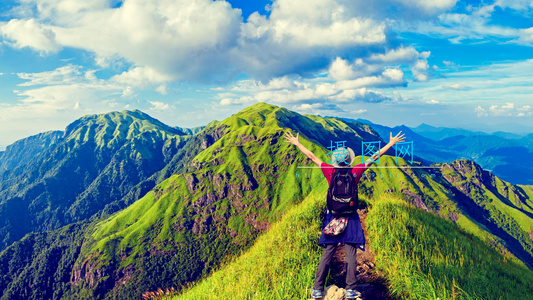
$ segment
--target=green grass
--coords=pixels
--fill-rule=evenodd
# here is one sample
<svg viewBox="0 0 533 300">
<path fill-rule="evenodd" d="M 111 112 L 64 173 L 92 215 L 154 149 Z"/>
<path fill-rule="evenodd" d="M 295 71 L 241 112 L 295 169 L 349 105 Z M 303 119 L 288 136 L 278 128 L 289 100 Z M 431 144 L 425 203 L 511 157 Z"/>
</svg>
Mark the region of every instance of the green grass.
<svg viewBox="0 0 533 300">
<path fill-rule="evenodd" d="M 464 231 L 452 222 L 408 205 L 402 201 L 391 199 L 376 200 L 367 220 L 368 231 L 372 239 L 371 249 L 376 252 L 376 264 L 384 273 L 390 284 L 389 289 L 392 294 L 402 299 L 529 299 L 533 291 L 533 272 L 522 265 L 507 259 L 475 236 Z"/>
<path fill-rule="evenodd" d="M 181 294 L 170 298 L 175 299 L 304 299 L 309 296 L 321 252 L 317 244 L 320 233 L 320 217 L 325 205 L 325 192 L 328 186 L 324 179 L 321 185 L 306 197 L 301 204 L 292 208 L 284 215 L 283 219 L 271 227 L 266 233 L 259 237 L 251 248 L 233 261 L 226 263 L 210 276 L 193 287 L 185 291 Z"/>
<path fill-rule="evenodd" d="M 528 299 L 533 292 L 533 273 L 522 265 L 503 256 L 475 236 L 466 232 L 452 222 L 421 210 L 391 196 L 373 201 L 367 220 L 368 232 L 371 242 L 368 246 L 376 253 L 376 264 L 388 282 L 390 292 L 394 298 L 403 299 Z M 287 212 L 283 219 L 256 240 L 254 246 L 237 258 L 223 265 L 208 277 L 195 285 L 167 299 L 308 299 L 321 251 L 317 243 L 319 236 L 321 212 L 325 205 L 324 196 L 326 186 L 323 184 L 305 198 L 303 202 Z"/>
</svg>

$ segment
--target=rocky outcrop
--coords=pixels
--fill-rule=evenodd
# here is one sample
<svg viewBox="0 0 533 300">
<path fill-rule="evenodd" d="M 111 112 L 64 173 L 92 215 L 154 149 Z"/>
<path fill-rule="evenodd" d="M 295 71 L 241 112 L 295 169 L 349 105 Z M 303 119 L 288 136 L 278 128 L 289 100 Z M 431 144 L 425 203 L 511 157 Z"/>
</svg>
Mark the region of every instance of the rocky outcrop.
<svg viewBox="0 0 533 300">
<path fill-rule="evenodd" d="M 78 268 L 74 268 L 71 274 L 70 283 L 74 285 L 78 285 L 81 281 L 85 281 L 88 285 L 91 288 L 95 287 L 104 276 L 105 278 L 108 274 L 105 273 L 105 270 L 100 267 L 97 260 L 91 255 L 85 259 Z"/>
<path fill-rule="evenodd" d="M 424 201 L 424 197 L 418 194 L 413 192 L 406 188 L 401 190 L 401 192 L 404 196 L 407 201 L 417 207 L 424 210 L 425 211 L 429 211 L 428 207 Z"/>
</svg>

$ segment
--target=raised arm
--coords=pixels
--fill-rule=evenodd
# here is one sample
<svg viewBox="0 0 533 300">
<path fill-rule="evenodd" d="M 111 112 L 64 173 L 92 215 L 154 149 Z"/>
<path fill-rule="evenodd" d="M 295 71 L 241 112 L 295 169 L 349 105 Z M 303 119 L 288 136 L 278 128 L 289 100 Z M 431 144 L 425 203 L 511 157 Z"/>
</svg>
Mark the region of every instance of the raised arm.
<svg viewBox="0 0 533 300">
<path fill-rule="evenodd" d="M 286 132 L 284 136 L 286 140 L 285 142 L 288 142 L 296 146 L 306 157 L 310 159 L 311 159 L 319 168 L 322 163 L 322 161 L 314 155 L 314 153 L 309 150 L 299 142 L 298 137 L 299 139 L 299 132 L 295 138 L 289 130 L 288 132 Z"/>
<path fill-rule="evenodd" d="M 382 148 L 381 148 L 379 152 L 377 152 L 370 158 L 365 162 L 365 168 L 368 168 L 377 158 L 385 153 L 393 146 L 398 143 L 404 142 L 405 138 L 403 133 L 400 137 L 401 132 L 401 130 L 394 138 L 391 131 L 390 135 L 390 139 L 389 143 Z"/>
</svg>

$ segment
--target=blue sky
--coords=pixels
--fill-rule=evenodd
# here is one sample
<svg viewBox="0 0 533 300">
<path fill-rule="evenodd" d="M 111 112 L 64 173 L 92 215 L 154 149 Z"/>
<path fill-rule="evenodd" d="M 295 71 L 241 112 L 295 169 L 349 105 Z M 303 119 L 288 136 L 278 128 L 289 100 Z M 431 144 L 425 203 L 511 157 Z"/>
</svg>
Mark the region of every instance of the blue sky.
<svg viewBox="0 0 533 300">
<path fill-rule="evenodd" d="M 254 103 L 266 102 L 302 113 L 365 119 L 388 126 L 422 124 L 492 131 L 499 130 L 521 133 L 533 132 L 533 1 L 378 0 L 372 1 L 336 0 L 217 1 L 205 0 L 21 0 L 0 2 L 0 151 L 16 140 L 47 130 L 61 130 L 82 115 L 129 109 L 140 109 L 170 125 L 188 127 L 204 125 L 214 119 L 221 120 Z"/>
</svg>

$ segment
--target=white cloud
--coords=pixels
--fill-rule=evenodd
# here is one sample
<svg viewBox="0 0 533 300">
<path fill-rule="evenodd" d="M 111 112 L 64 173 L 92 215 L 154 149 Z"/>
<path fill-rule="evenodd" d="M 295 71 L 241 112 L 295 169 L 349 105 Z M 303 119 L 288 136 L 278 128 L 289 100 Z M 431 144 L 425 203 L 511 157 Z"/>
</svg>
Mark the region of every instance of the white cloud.
<svg viewBox="0 0 533 300">
<path fill-rule="evenodd" d="M 158 92 L 163 95 L 167 95 L 169 92 L 166 84 L 163 84 L 161 85 L 155 89 Z"/>
<path fill-rule="evenodd" d="M 451 84 L 443 86 L 441 87 L 445 89 L 458 90 L 465 90 L 470 88 L 470 87 L 463 84 L 455 83 L 456 84 Z"/>
<path fill-rule="evenodd" d="M 495 116 L 500 116 L 511 117 L 518 116 L 516 117 L 532 116 L 533 112 L 529 111 L 531 107 L 530 105 L 525 105 L 519 108 L 517 106 L 515 109 L 515 104 L 511 102 L 501 105 L 492 105 L 487 108 L 483 108 L 479 105 L 475 110 L 478 116 L 486 116 L 490 115 Z"/>
<path fill-rule="evenodd" d="M 485 109 L 478 105 L 475 109 L 475 111 L 478 117 L 488 116 L 488 114 L 486 110 L 487 109 Z"/>
<path fill-rule="evenodd" d="M 81 66 L 73 65 L 68 65 L 66 66 L 60 67 L 52 71 L 47 71 L 36 73 L 17 73 L 18 77 L 27 81 L 23 83 L 19 84 L 19 86 L 51 85 L 66 84 L 76 82 L 83 78 L 81 70 Z M 86 78 L 91 76 L 92 72 L 87 72 Z"/>
<path fill-rule="evenodd" d="M 352 78 L 356 77 L 356 73 L 353 69 L 353 68 L 348 62 L 348 61 L 343 59 L 339 57 L 337 57 L 333 62 L 330 67 L 329 71 L 329 75 L 334 79 L 337 80 L 341 80 L 352 79 Z"/>
<path fill-rule="evenodd" d="M 293 110 L 301 112 L 314 113 L 320 111 L 332 111 L 337 112 L 342 111 L 344 110 L 340 107 L 334 104 L 316 103 L 310 104 L 305 103 L 298 105 L 294 105 L 292 108 Z"/>
<path fill-rule="evenodd" d="M 502 105 L 501 108 L 506 110 L 510 110 L 514 108 L 514 103 L 507 103 L 506 105 Z"/>
<path fill-rule="evenodd" d="M 432 100 L 426 102 L 429 104 L 439 104 L 440 102 L 436 100 L 432 99 Z"/>
<path fill-rule="evenodd" d="M 411 63 L 417 59 L 421 54 L 412 47 L 403 47 L 395 49 L 390 50 L 383 54 L 379 53 L 375 54 L 372 54 L 369 60 L 372 61 L 377 61 L 387 63 Z M 422 55 L 425 56 L 425 54 Z"/>
<path fill-rule="evenodd" d="M 17 139 L 51 129 L 60 130 L 75 119 L 85 114 L 106 112 L 117 107 L 117 105 L 123 105 L 131 98 L 123 98 L 122 94 L 128 88 L 121 84 L 96 78 L 93 70 L 84 70 L 81 66 L 69 65 L 54 70 L 37 73 L 18 73 L 18 77 L 27 81 L 19 84 L 20 89 L 13 92 L 21 98 L 16 104 L 0 105 L 0 129 L 1 143 L 10 143 Z"/>
<path fill-rule="evenodd" d="M 167 75 L 162 74 L 151 68 L 147 67 L 136 67 L 117 75 L 113 76 L 110 80 L 137 87 L 144 87 L 163 83 L 171 81 L 172 78 Z"/>
<path fill-rule="evenodd" d="M 285 75 L 283 78 L 275 78 L 266 84 L 261 83 L 253 80 L 243 80 L 228 89 L 238 93 L 232 94 L 221 91 L 219 95 L 221 99 L 219 105 L 251 104 L 257 102 L 267 102 L 282 105 L 294 104 L 298 107 L 307 109 L 319 106 L 302 106 L 302 104 L 312 104 L 321 103 L 331 108 L 340 103 L 363 102 L 380 102 L 392 100 L 387 96 L 380 92 L 368 89 L 368 87 L 377 86 L 395 86 L 405 84 L 402 71 L 397 69 L 385 69 L 383 73 L 377 76 L 371 76 L 350 80 L 343 80 L 330 82 L 326 77 L 322 80 L 291 79 Z"/>
<path fill-rule="evenodd" d="M 13 19 L 0 27 L 0 33 L 6 38 L 13 41 L 12 46 L 15 48 L 23 48 L 28 47 L 40 52 L 45 53 L 57 52 L 63 48 L 56 40 L 56 35 L 52 29 L 39 23 L 34 19 L 23 20 Z"/>
<path fill-rule="evenodd" d="M 347 7 L 348 2 L 340 0 L 276 0 L 271 6 L 271 13 L 268 17 L 255 13 L 249 16 L 247 22 L 242 25 L 242 34 L 239 40 L 239 65 L 250 74 L 257 78 L 279 77 L 285 74 L 313 71 L 328 66 L 324 64 L 308 63 L 319 61 L 320 58 L 328 58 L 344 54 L 349 49 L 356 49 L 371 46 L 385 46 L 387 42 L 385 31 L 385 23 L 366 17 L 356 17 L 353 12 Z"/>
<path fill-rule="evenodd" d="M 532 108 L 531 107 L 530 105 L 525 105 L 520 108 L 517 108 L 518 111 L 528 111 Z"/>
<path fill-rule="evenodd" d="M 124 83 L 113 80 L 103 80 L 96 77 L 95 74 L 96 70 L 86 70 L 82 67 L 77 65 L 67 65 L 54 70 L 35 73 L 17 73 L 18 77 L 26 81 L 18 85 L 23 88 L 13 91 L 21 98 L 18 104 L 14 106 L 10 105 L 11 109 L 17 105 L 19 108 L 19 112 L 22 108 L 31 111 L 37 106 L 44 112 L 79 110 L 83 108 L 89 111 L 97 107 L 109 107 L 110 103 L 109 99 L 115 99 L 133 94 L 131 88 Z"/>
<path fill-rule="evenodd" d="M 407 6 L 415 7 L 419 7 L 428 12 L 437 12 L 448 9 L 452 7 L 456 4 L 457 0 L 396 0 L 406 5 Z"/>
<path fill-rule="evenodd" d="M 323 65 L 310 63 L 336 54 L 341 55 L 349 49 L 371 46 L 387 46 L 386 23 L 370 18 L 356 15 L 344 0 L 277 0 L 272 3 L 269 17 L 254 13 L 243 23 L 240 9 L 235 9 L 226 1 L 197 0 L 193 1 L 143 0 L 126 0 L 119 8 L 110 8 L 108 1 L 100 0 L 85 1 L 77 0 L 27 0 L 21 6 L 23 19 L 14 19 L 0 27 L 1 34 L 17 48 L 28 47 L 44 53 L 56 52 L 67 46 L 94 52 L 97 65 L 107 67 L 117 60 L 124 60 L 133 66 L 131 72 L 137 72 L 141 68 L 175 80 L 224 81 L 241 72 L 263 79 L 277 78 L 283 75 L 316 70 L 327 67 L 326 60 Z"/>
<path fill-rule="evenodd" d="M 514 10 L 521 11 L 527 11 L 533 8 L 533 1 L 529 0 L 497 0 L 493 5 L 498 6 L 504 9 L 506 8 L 510 8 Z"/>
<path fill-rule="evenodd" d="M 526 45 L 533 45 L 533 27 L 528 28 L 524 29 L 519 29 L 519 31 L 518 38 L 514 40 L 516 43 Z"/>
<path fill-rule="evenodd" d="M 361 109 L 357 110 L 351 111 L 352 114 L 362 114 L 367 112 L 367 110 L 365 109 Z"/>
<path fill-rule="evenodd" d="M 4 36 L 13 41 L 16 47 L 29 46 L 39 51 L 56 52 L 63 47 L 73 47 L 94 52 L 101 63 L 109 59 L 122 58 L 131 63 L 136 67 L 148 68 L 176 79 L 190 78 L 201 79 L 217 70 L 218 74 L 223 73 L 230 60 L 229 51 L 235 44 L 240 31 L 241 19 L 239 10 L 232 9 L 229 3 L 222 1 L 199 0 L 195 1 L 137 0 L 125 1 L 120 8 L 114 9 L 108 6 L 108 1 L 83 1 L 66 0 L 62 1 L 26 1 L 36 11 L 34 19 L 24 20 L 13 20 L 1 27 Z"/>
<path fill-rule="evenodd" d="M 149 103 L 153 106 L 149 109 L 154 110 L 164 111 L 170 109 L 170 105 L 169 104 L 157 101 L 149 101 Z"/>
<path fill-rule="evenodd" d="M 531 7 L 523 3 L 516 5 L 511 5 L 512 1 L 498 1 L 490 5 L 481 4 L 476 7 L 469 5 L 466 12 L 442 13 L 438 15 L 436 19 L 420 20 L 403 20 L 395 17 L 391 21 L 392 26 L 400 31 L 409 32 L 414 32 L 437 38 L 446 38 L 452 43 L 459 44 L 466 40 L 469 44 L 473 40 L 483 41 L 490 37 L 491 42 L 509 43 L 509 42 L 533 46 L 533 39 L 531 36 L 531 31 L 527 29 L 497 25 L 501 22 L 493 22 L 493 13 L 496 7 L 515 9 L 516 11 L 531 15 Z"/>
</svg>

